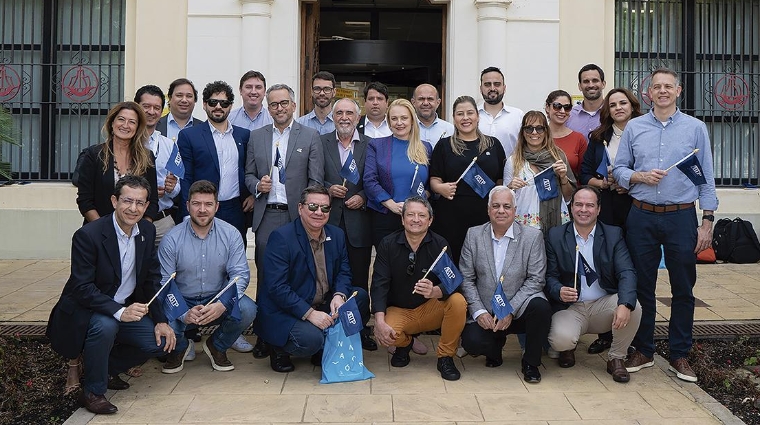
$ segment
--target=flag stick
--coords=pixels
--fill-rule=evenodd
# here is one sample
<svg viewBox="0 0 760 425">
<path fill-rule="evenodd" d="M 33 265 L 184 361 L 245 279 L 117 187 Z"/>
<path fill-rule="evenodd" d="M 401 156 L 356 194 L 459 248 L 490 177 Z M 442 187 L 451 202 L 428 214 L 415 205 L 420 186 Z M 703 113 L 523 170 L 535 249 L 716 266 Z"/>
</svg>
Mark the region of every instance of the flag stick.
<svg viewBox="0 0 760 425">
<path fill-rule="evenodd" d="M 218 300 L 218 298 L 232 286 L 239 278 L 240 277 L 236 277 L 230 282 L 217 294 L 205 305 L 207 307 L 212 303 Z"/>
<path fill-rule="evenodd" d="M 448 246 L 445 246 L 424 275 L 420 280 L 425 279 L 430 272 L 435 266 L 439 260 L 440 260 L 447 250 Z M 412 294 L 416 294 L 416 290 L 413 290 Z"/>
<path fill-rule="evenodd" d="M 475 156 L 471 162 L 460 176 L 455 182 L 455 184 L 458 184 L 465 175 L 472 167 L 475 163 L 477 159 L 477 156 Z"/>
<path fill-rule="evenodd" d="M 156 299 L 159 294 L 167 285 L 171 280 L 175 278 L 176 274 L 176 272 L 174 272 L 160 288 L 154 295 L 146 305 L 146 307 L 150 306 L 151 303 Z"/>
<path fill-rule="evenodd" d="M 414 184 L 418 173 L 419 165 L 418 163 L 415 167 L 415 169 L 414 173 L 410 187 L 410 190 L 414 190 Z"/>
<path fill-rule="evenodd" d="M 576 252 L 575 259 L 574 280 L 574 288 L 577 289 L 578 285 L 578 274 L 579 254 L 579 247 L 577 244 L 575 248 Z"/>
<path fill-rule="evenodd" d="M 698 148 L 696 149 L 695 149 L 690 153 L 680 160 L 669 167 L 665 170 L 666 172 L 670 170 L 686 160 L 690 157 L 696 154 L 699 150 Z"/>
<path fill-rule="evenodd" d="M 347 180 L 345 177 L 343 180 L 342 186 L 346 187 L 346 184 Z"/>
<path fill-rule="evenodd" d="M 494 310 L 493 316 L 494 322 L 494 326 L 495 326 L 498 320 L 497 316 L 495 311 Z M 499 285 L 501 285 L 502 286 L 502 290 L 503 292 L 503 283 L 504 277 L 505 276 L 501 275 L 499 281 Z"/>
</svg>

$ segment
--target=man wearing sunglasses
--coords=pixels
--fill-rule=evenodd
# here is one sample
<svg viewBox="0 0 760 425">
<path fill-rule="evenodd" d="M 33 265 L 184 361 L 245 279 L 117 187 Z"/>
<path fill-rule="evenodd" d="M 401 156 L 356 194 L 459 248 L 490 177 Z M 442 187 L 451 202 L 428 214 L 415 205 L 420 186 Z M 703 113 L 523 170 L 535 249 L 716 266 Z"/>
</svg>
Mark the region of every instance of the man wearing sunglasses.
<svg viewBox="0 0 760 425">
<path fill-rule="evenodd" d="M 331 102 L 335 92 L 335 86 L 336 82 L 333 74 L 326 71 L 320 71 L 313 75 L 312 80 L 312 100 L 314 107 L 312 111 L 296 120 L 300 124 L 312 128 L 318 131 L 321 136 L 335 131 L 335 126 L 333 118 Z"/>
<path fill-rule="evenodd" d="M 311 356 L 312 365 L 321 366 L 321 351 L 324 345 L 324 330 L 334 324 L 338 308 L 354 293 L 360 312 L 362 322 L 365 326 L 369 318 L 369 301 L 367 291 L 353 286 L 344 233 L 340 228 L 327 224 L 331 209 L 330 197 L 327 189 L 321 185 L 312 185 L 302 191 L 297 207 L 298 218 L 271 233 L 263 261 L 264 277 L 258 292 L 259 315 L 254 326 L 256 333 L 270 344 L 270 365 L 275 372 L 289 372 L 295 369 L 289 356 L 304 357 Z"/>
<path fill-rule="evenodd" d="M 588 143 L 589 133 L 600 126 L 600 117 L 599 112 L 604 102 L 604 93 L 603 91 L 606 86 L 604 72 L 598 65 L 592 64 L 587 64 L 581 68 L 578 74 L 578 88 L 582 93 L 584 99 L 573 106 L 566 124 L 567 127 L 574 131 L 581 133 Z"/>
</svg>

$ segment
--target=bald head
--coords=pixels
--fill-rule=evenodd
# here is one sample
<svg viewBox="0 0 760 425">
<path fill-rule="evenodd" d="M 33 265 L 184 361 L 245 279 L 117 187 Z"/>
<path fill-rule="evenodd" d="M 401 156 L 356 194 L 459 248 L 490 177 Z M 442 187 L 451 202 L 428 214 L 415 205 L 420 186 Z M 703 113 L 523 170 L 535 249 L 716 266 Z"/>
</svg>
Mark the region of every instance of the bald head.
<svg viewBox="0 0 760 425">
<path fill-rule="evenodd" d="M 438 91 L 435 87 L 429 84 L 421 84 L 414 90 L 412 102 L 418 117 L 425 125 L 430 125 L 436 119 L 436 112 L 441 102 Z"/>
</svg>

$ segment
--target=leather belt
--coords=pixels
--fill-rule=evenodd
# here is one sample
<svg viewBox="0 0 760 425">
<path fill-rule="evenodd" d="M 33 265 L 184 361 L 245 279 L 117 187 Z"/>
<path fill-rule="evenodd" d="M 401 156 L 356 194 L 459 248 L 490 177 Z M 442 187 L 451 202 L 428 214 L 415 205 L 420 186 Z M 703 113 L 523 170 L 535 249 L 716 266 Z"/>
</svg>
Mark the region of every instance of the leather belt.
<svg viewBox="0 0 760 425">
<path fill-rule="evenodd" d="M 637 200 L 638 199 L 633 199 L 632 202 L 634 206 L 642 210 L 657 213 L 663 213 L 672 212 L 694 208 L 695 204 L 693 202 L 691 203 L 678 204 L 660 205 L 651 204 Z"/>
<path fill-rule="evenodd" d="M 266 204 L 266 208 L 270 209 L 281 210 L 288 210 L 288 205 L 286 204 L 276 203 Z"/>
<path fill-rule="evenodd" d="M 178 209 L 177 207 L 171 207 L 158 212 L 159 218 L 160 219 L 162 219 L 173 215 Z"/>
</svg>

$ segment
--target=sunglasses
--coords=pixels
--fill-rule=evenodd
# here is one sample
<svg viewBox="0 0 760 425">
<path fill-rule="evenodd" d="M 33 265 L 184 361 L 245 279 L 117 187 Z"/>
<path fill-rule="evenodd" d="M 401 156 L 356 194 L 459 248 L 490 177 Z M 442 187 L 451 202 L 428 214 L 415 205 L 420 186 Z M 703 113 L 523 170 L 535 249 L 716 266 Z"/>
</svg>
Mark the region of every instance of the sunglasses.
<svg viewBox="0 0 760 425">
<path fill-rule="evenodd" d="M 209 99 L 206 103 L 211 107 L 215 107 L 219 104 L 222 108 L 226 108 L 232 105 L 233 102 L 228 100 L 213 99 Z"/>
<path fill-rule="evenodd" d="M 321 205 L 314 203 L 307 203 L 309 204 L 305 204 L 309 211 L 314 212 L 315 212 L 319 209 L 320 209 L 322 213 L 328 213 L 332 210 L 330 205 Z"/>
<path fill-rule="evenodd" d="M 545 126 L 539 125 L 540 126 L 535 126 L 525 125 L 527 126 L 523 126 L 522 130 L 527 133 L 531 135 L 534 131 L 538 134 L 543 134 L 546 130 Z"/>
<path fill-rule="evenodd" d="M 550 105 L 555 111 L 559 111 L 563 109 L 566 111 L 564 112 L 569 112 L 572 110 L 573 106 L 572 104 L 562 104 L 558 102 L 554 102 Z"/>
<path fill-rule="evenodd" d="M 414 269 L 416 264 L 416 254 L 415 252 L 411 252 L 408 257 L 408 259 L 410 263 L 407 268 L 406 271 L 407 275 L 410 276 L 414 273 Z"/>
</svg>

